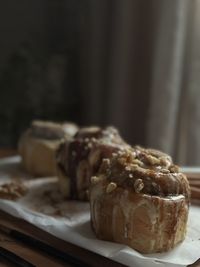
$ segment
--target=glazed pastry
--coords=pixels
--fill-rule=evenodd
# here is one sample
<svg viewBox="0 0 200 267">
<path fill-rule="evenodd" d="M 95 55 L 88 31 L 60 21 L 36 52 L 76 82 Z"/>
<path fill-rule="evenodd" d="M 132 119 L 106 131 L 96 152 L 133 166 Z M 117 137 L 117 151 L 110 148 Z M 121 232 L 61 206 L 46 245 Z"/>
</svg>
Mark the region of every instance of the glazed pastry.
<svg viewBox="0 0 200 267">
<path fill-rule="evenodd" d="M 190 192 L 189 185 L 186 176 L 179 172 L 179 168 L 173 164 L 171 158 L 167 155 L 158 151 L 150 149 L 144 149 L 140 147 L 136 147 L 115 153 L 112 158 L 104 159 L 99 170 L 98 174 L 91 177 L 90 195 L 91 221 L 92 227 L 97 237 L 101 239 L 125 244 L 142 253 L 151 253 L 168 251 L 185 238 L 189 204 Z"/>
<path fill-rule="evenodd" d="M 56 164 L 55 155 L 57 150 L 62 142 L 71 138 L 76 133 L 78 128 L 75 124 L 71 123 L 65 123 L 61 124 L 52 122 L 42 121 L 33 121 L 30 128 L 21 136 L 19 143 L 19 153 L 21 156 L 23 165 L 28 172 L 35 176 L 52 176 L 56 174 Z"/>
<path fill-rule="evenodd" d="M 111 158 L 113 153 L 119 150 L 124 149 L 124 147 L 129 147 L 123 140 L 116 129 L 112 127 L 108 127 L 104 129 L 97 127 L 87 127 L 85 128 L 81 128 L 76 134 L 72 140 L 68 140 L 62 144 L 57 154 L 57 173 L 59 178 L 61 191 L 66 198 L 82 200 L 88 200 L 88 189 L 90 181 L 91 176 L 95 174 L 98 170 L 100 165 L 103 158 Z"/>
</svg>

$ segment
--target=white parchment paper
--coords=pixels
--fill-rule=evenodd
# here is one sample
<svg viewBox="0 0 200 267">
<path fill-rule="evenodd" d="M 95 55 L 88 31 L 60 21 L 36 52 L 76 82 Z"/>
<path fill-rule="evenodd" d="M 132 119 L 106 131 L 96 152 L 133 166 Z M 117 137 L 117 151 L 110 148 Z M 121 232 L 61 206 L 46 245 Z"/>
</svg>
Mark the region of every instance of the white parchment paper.
<svg viewBox="0 0 200 267">
<path fill-rule="evenodd" d="M 124 245 L 98 240 L 92 231 L 90 225 L 90 221 L 89 204 L 84 202 L 68 201 L 63 200 L 58 189 L 57 177 L 30 179 L 23 171 L 20 166 L 20 157 L 12 157 L 0 160 L 0 184 L 12 180 L 22 180 L 27 184 L 30 189 L 28 194 L 24 197 L 17 201 L 0 200 L 0 209 L 12 215 L 25 220 L 29 222 L 59 238 L 80 246 L 128 266 L 147 266 L 151 267 L 156 266 L 167 266 L 165 267 L 185 266 L 191 264 L 200 258 L 200 207 L 196 206 L 191 206 L 190 210 L 187 235 L 185 241 L 169 252 L 143 255 Z"/>
</svg>

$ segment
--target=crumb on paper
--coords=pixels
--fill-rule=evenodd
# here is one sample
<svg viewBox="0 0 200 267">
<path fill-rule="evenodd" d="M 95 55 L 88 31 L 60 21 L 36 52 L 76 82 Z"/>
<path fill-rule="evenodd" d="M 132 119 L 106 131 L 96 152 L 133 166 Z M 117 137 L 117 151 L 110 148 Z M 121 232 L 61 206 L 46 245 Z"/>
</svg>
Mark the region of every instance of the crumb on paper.
<svg viewBox="0 0 200 267">
<path fill-rule="evenodd" d="M 63 196 L 61 195 L 59 190 L 55 190 L 55 189 L 53 190 L 46 190 L 38 197 L 38 201 L 32 207 L 32 209 L 36 210 L 38 212 L 55 217 L 61 217 L 64 215 L 62 209 L 59 207 L 62 202 L 63 204 Z"/>
<path fill-rule="evenodd" d="M 56 217 L 59 216 L 57 217 L 63 216 L 62 211 L 60 209 L 56 209 L 58 210 L 54 210 L 56 211 L 52 214 Z"/>
<path fill-rule="evenodd" d="M 24 184 L 15 182 L 11 182 L 9 183 L 5 183 L 0 186 L 0 198 L 3 199 L 14 200 L 18 199 L 22 197 L 26 194 L 28 190 L 26 186 Z"/>
</svg>

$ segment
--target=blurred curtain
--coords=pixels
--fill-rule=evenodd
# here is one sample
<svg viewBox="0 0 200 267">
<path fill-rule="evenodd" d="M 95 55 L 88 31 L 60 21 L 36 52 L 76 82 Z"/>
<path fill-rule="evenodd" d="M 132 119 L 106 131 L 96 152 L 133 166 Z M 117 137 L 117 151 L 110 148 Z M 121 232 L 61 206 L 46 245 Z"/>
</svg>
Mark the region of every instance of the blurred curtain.
<svg viewBox="0 0 200 267">
<path fill-rule="evenodd" d="M 80 66 L 80 19 L 84 10 L 82 11 L 83 1 L 79 0 L 23 0 L 19 1 L 11 0 L 0 1 L 0 32 L 1 36 L 0 49 L 0 146 L 13 146 L 17 143 L 20 133 L 29 126 L 30 122 L 33 118 L 37 118 L 53 120 L 71 120 L 79 122 L 81 104 L 80 97 Z"/>
<path fill-rule="evenodd" d="M 83 62 L 88 62 L 83 65 L 83 75 L 82 80 L 85 87 L 83 97 L 85 105 L 84 120 L 88 123 L 113 124 L 119 128 L 123 136 L 130 142 L 149 146 L 160 149 L 172 155 L 179 164 L 200 164 L 200 52 L 200 26 L 200 1 L 174 0 L 130 0 L 94 1 L 90 0 L 89 5 L 89 13 L 85 25 L 85 42 L 83 46 Z"/>
</svg>

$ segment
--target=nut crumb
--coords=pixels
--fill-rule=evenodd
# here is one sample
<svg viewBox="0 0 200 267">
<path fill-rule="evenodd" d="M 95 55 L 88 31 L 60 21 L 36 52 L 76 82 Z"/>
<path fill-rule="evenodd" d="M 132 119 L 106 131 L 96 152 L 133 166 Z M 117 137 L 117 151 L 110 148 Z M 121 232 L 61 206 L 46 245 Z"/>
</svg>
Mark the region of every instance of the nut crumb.
<svg viewBox="0 0 200 267">
<path fill-rule="evenodd" d="M 88 148 L 92 148 L 93 146 L 94 145 L 90 142 L 89 144 L 88 142 Z"/>
<path fill-rule="evenodd" d="M 18 198 L 22 197 L 26 194 L 28 190 L 22 183 L 10 182 L 11 183 L 6 183 L 0 186 L 0 198 L 14 200 L 18 199 Z"/>
<path fill-rule="evenodd" d="M 92 184 L 96 184 L 101 180 L 100 177 L 96 176 L 92 176 L 91 178 L 91 182 Z"/>
<path fill-rule="evenodd" d="M 125 169 L 127 171 L 131 171 L 131 170 L 130 166 L 126 166 Z"/>
<path fill-rule="evenodd" d="M 138 159 L 133 159 L 132 162 L 134 164 L 141 166 L 143 165 L 142 161 L 141 161 Z"/>
<path fill-rule="evenodd" d="M 117 184 L 112 182 L 108 184 L 106 189 L 106 193 L 110 193 L 116 189 L 117 188 Z"/>
<path fill-rule="evenodd" d="M 119 156 L 121 156 L 125 154 L 125 151 L 121 150 L 119 150 L 118 153 Z"/>
<path fill-rule="evenodd" d="M 167 169 L 169 167 L 171 163 L 170 158 L 168 158 L 163 156 L 161 157 L 160 158 L 160 163 L 161 165 L 166 167 Z"/>
<path fill-rule="evenodd" d="M 110 159 L 106 158 L 103 158 L 102 162 L 108 164 L 106 165 L 110 165 Z"/>
<path fill-rule="evenodd" d="M 159 165 L 160 164 L 160 160 L 157 158 L 151 155 L 146 155 L 146 158 L 148 162 L 152 165 Z"/>
<path fill-rule="evenodd" d="M 124 158 L 119 158 L 118 161 L 121 165 L 125 165 L 126 163 L 126 159 Z"/>
<path fill-rule="evenodd" d="M 173 173 L 178 173 L 180 171 L 178 166 L 176 165 L 172 165 L 169 167 L 169 171 Z"/>
<path fill-rule="evenodd" d="M 139 193 L 144 187 L 144 185 L 142 179 L 137 179 L 134 184 L 135 192 Z"/>
<path fill-rule="evenodd" d="M 167 169 L 161 169 L 160 171 L 165 174 L 167 174 L 171 172 Z"/>
</svg>

